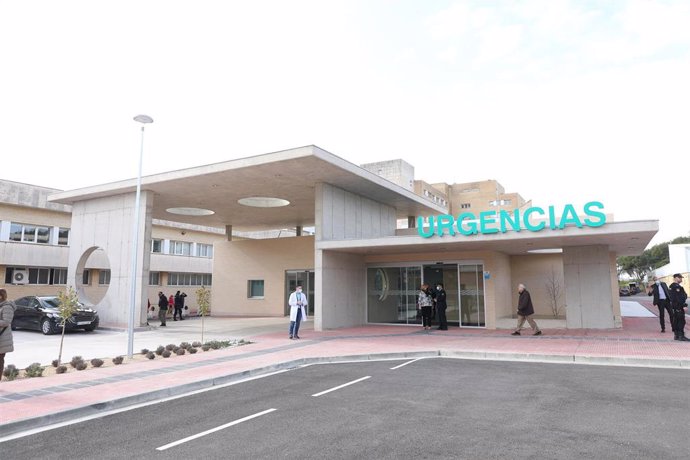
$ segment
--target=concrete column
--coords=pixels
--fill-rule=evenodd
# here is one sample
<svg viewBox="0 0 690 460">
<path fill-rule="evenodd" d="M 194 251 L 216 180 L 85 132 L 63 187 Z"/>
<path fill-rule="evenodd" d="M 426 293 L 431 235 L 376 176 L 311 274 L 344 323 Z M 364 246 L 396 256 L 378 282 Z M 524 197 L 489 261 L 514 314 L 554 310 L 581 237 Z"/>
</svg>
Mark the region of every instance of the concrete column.
<svg viewBox="0 0 690 460">
<path fill-rule="evenodd" d="M 315 330 L 320 331 L 325 329 L 360 326 L 366 322 L 366 270 L 363 255 L 342 253 L 331 251 L 316 250 L 315 263 Z"/>
<path fill-rule="evenodd" d="M 226 233 L 227 241 L 232 241 L 232 225 L 226 225 Z"/>
<path fill-rule="evenodd" d="M 296 229 L 296 236 L 302 236 L 302 232 L 303 228 L 302 226 L 297 226 Z"/>
<path fill-rule="evenodd" d="M 408 216 L 408 228 L 416 228 L 416 216 Z"/>
<path fill-rule="evenodd" d="M 75 203 L 72 209 L 72 220 L 70 234 L 70 246 L 68 268 L 68 285 L 80 286 L 85 264 L 91 254 L 98 248 L 102 248 L 108 258 L 111 274 L 111 281 L 105 296 L 97 305 L 101 322 L 123 326 L 128 323 L 131 291 L 131 273 L 133 236 L 135 193 L 100 198 L 96 198 Z M 151 210 L 153 202 L 153 193 L 142 191 L 139 211 L 140 224 L 137 261 L 135 315 L 140 325 L 145 324 L 147 315 L 146 288 L 148 284 L 150 257 L 151 223 Z M 82 290 L 76 289 L 83 299 L 84 295 Z"/>
<path fill-rule="evenodd" d="M 612 277 L 611 270 L 615 271 L 615 266 L 612 266 L 608 245 L 595 245 L 593 246 L 569 247 L 563 248 L 563 261 L 566 305 L 566 323 L 568 328 L 592 328 L 596 329 L 611 328 L 615 326 L 612 290 Z"/>
</svg>

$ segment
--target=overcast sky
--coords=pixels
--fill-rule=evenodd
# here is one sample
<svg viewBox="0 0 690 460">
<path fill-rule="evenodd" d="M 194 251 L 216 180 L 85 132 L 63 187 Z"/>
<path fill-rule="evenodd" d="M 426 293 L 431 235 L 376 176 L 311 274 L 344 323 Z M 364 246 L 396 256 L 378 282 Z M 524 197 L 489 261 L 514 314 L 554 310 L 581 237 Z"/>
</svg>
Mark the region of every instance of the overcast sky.
<svg viewBox="0 0 690 460">
<path fill-rule="evenodd" d="M 314 144 L 355 164 L 401 157 L 415 166 L 416 178 L 431 182 L 464 182 L 494 179 L 540 206 L 601 200 L 617 220 L 660 219 L 660 231 L 653 244 L 690 233 L 690 3 L 686 1 L 384 1 L 263 1 L 146 1 L 0 0 L 0 178 L 67 190 L 137 176 L 140 130 L 131 117 L 144 112 L 156 121 L 146 129 L 144 175 Z"/>
</svg>

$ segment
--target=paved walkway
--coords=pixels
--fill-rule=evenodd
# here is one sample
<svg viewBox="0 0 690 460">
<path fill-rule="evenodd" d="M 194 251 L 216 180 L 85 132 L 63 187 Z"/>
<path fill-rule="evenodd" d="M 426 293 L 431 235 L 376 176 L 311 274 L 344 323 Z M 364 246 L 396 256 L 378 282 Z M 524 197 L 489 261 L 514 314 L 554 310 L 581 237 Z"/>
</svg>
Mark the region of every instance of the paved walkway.
<svg viewBox="0 0 690 460">
<path fill-rule="evenodd" d="M 287 369 L 310 363 L 368 359 L 443 356 L 480 359 L 538 361 L 543 362 L 673 367 L 690 370 L 690 343 L 674 341 L 672 332 L 660 333 L 658 318 L 636 318 L 623 318 L 623 328 L 614 330 L 586 330 L 544 329 L 544 336 L 532 337 L 527 329 L 521 337 L 512 337 L 507 330 L 458 329 L 426 332 L 419 327 L 393 326 L 368 326 L 319 332 L 304 329 L 301 340 L 288 340 L 286 332 L 265 332 L 248 337 L 253 343 L 244 346 L 154 360 L 47 377 L 0 382 L 0 440 L 9 434 L 58 422 L 200 389 L 282 369 Z M 647 309 L 654 310 L 647 301 L 640 301 Z"/>
</svg>

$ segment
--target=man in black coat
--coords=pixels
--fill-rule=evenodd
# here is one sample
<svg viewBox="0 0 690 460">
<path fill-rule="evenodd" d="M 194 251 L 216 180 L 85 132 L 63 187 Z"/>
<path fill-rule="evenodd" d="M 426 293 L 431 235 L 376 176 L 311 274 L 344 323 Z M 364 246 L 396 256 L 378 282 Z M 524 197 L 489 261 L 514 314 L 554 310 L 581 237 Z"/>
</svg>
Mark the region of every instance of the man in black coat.
<svg viewBox="0 0 690 460">
<path fill-rule="evenodd" d="M 685 314 L 687 310 L 687 295 L 681 283 L 683 279 L 682 275 L 678 273 L 673 275 L 674 281 L 669 287 L 671 309 L 673 313 L 672 322 L 675 338 L 673 339 L 680 341 L 690 341 L 690 339 L 686 338 L 684 331 L 686 321 L 685 320 Z"/>
<path fill-rule="evenodd" d="M 649 296 L 653 296 L 653 305 L 657 306 L 659 311 L 659 317 L 661 328 L 661 333 L 665 332 L 665 319 L 664 321 L 665 311 L 668 312 L 669 322 L 674 333 L 676 332 L 673 323 L 673 318 L 670 303 L 670 296 L 669 289 L 666 283 L 658 280 L 657 275 L 652 278 L 654 282 L 648 286 L 647 292 Z"/>
<path fill-rule="evenodd" d="M 510 335 L 521 335 L 520 331 L 526 320 L 534 332 L 533 335 L 543 335 L 537 324 L 532 318 L 534 310 L 530 294 L 522 283 L 518 285 L 519 298 L 517 311 L 518 319 L 517 329 Z"/>
<path fill-rule="evenodd" d="M 439 325 L 438 330 L 448 330 L 447 323 L 446 311 L 447 307 L 446 294 L 442 283 L 437 283 L 435 300 L 436 302 L 436 309 L 438 313 Z"/>
</svg>

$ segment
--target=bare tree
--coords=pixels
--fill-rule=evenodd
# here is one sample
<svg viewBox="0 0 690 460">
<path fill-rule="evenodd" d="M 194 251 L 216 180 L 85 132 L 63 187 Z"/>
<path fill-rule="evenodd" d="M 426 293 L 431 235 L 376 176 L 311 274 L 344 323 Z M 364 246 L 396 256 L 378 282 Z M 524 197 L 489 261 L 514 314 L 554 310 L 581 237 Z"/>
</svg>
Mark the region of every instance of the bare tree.
<svg viewBox="0 0 690 460">
<path fill-rule="evenodd" d="M 549 301 L 554 318 L 558 318 L 561 310 L 561 298 L 564 290 L 563 281 L 560 276 L 556 274 L 555 270 L 551 266 L 551 271 L 546 281 L 545 285 Z"/>
</svg>

